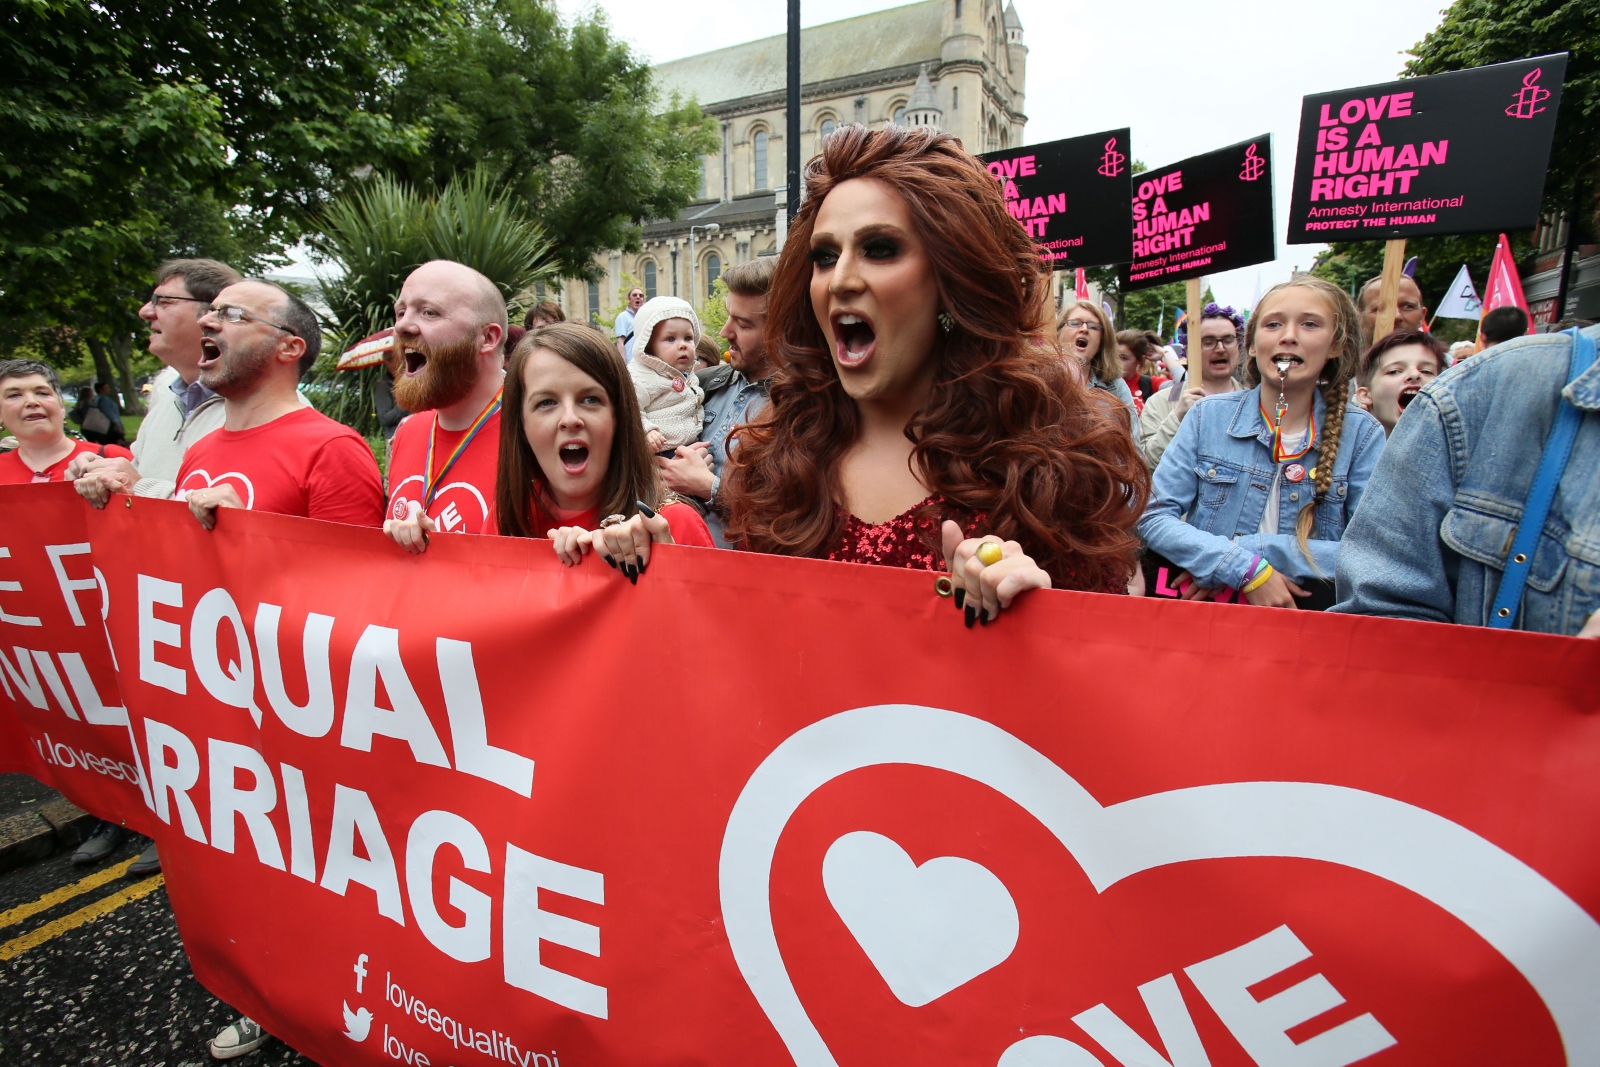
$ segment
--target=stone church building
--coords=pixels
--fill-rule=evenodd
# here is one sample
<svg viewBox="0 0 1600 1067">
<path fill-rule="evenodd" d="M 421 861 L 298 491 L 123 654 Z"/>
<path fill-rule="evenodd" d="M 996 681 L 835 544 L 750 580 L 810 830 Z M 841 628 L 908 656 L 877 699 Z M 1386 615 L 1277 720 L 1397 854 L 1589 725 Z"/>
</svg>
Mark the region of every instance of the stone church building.
<svg viewBox="0 0 1600 1067">
<path fill-rule="evenodd" d="M 817 154 L 825 137 L 842 124 L 927 126 L 955 134 L 974 153 L 1023 144 L 1026 44 L 1013 0 L 922 0 L 916 3 L 802 30 L 801 160 Z M 676 218 L 646 224 L 640 253 L 603 253 L 596 259 L 603 276 L 596 282 L 566 281 L 560 295 L 568 317 L 610 321 L 633 285 L 651 295 L 681 295 L 702 307 L 723 268 L 777 252 L 784 238 L 786 190 L 786 36 L 780 35 L 661 64 L 654 69 L 663 95 L 693 99 L 720 124 L 720 147 L 702 159 L 700 196 Z"/>
</svg>

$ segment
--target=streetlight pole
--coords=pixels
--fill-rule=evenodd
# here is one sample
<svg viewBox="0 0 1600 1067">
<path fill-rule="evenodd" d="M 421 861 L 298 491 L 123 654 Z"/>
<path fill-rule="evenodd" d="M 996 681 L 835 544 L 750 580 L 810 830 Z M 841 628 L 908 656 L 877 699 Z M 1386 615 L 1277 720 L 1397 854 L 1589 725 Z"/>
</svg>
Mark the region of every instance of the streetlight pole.
<svg viewBox="0 0 1600 1067">
<path fill-rule="evenodd" d="M 788 0 L 786 152 L 787 156 L 787 218 L 791 225 L 799 209 L 801 192 L 800 175 L 801 165 L 800 132 L 801 78 L 800 74 L 801 50 L 800 0 Z"/>
<path fill-rule="evenodd" d="M 690 285 L 689 302 L 693 308 L 697 303 L 697 291 L 695 245 L 695 235 L 697 230 L 704 231 L 707 235 L 720 231 L 720 224 L 712 223 L 701 226 L 690 226 L 689 231 Z"/>
</svg>

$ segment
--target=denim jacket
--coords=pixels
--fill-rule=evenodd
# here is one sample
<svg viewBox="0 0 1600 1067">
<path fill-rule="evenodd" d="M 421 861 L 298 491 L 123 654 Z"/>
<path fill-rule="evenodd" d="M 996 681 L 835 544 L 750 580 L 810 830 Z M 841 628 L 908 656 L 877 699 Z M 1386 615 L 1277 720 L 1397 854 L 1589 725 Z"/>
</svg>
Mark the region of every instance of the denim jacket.
<svg viewBox="0 0 1600 1067">
<path fill-rule="evenodd" d="M 1258 533 L 1277 466 L 1272 457 L 1273 428 L 1260 412 L 1260 386 L 1250 390 L 1205 397 L 1191 408 L 1153 474 L 1153 493 L 1139 524 L 1139 535 L 1149 547 L 1190 572 L 1203 587 L 1239 587 L 1247 581 L 1254 555 L 1260 555 L 1290 580 L 1332 579 L 1340 539 L 1384 447 L 1385 435 L 1380 422 L 1353 403 L 1347 406 L 1329 492 L 1314 514 L 1315 526 L 1308 544 L 1314 565 L 1301 552 L 1295 531 L 1299 513 L 1315 492 L 1310 472 L 1321 460 L 1319 452 L 1326 405 L 1319 391 L 1314 397 L 1316 433 L 1309 452 L 1300 462 L 1309 473 L 1302 482 L 1281 481 L 1277 533 Z"/>
<path fill-rule="evenodd" d="M 1338 558 L 1338 611 L 1475 625 L 1486 625 L 1507 555 L 1562 394 L 1585 414 L 1532 562 L 1516 628 L 1571 636 L 1600 605 L 1600 415 L 1600 363 L 1566 386 L 1572 345 L 1567 334 L 1547 334 L 1514 339 L 1450 369 L 1425 387 L 1401 418 L 1375 475 L 1366 502 L 1349 531 Z M 1600 338 L 1600 327 L 1590 327 L 1584 335 Z"/>
</svg>

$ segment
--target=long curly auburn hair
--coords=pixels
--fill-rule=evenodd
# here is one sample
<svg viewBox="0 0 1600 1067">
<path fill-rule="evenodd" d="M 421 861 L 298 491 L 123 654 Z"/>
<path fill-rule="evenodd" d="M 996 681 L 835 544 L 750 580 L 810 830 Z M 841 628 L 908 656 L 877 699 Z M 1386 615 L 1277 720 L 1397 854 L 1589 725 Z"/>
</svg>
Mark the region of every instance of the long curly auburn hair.
<svg viewBox="0 0 1600 1067">
<path fill-rule="evenodd" d="M 919 515 L 917 525 L 937 555 L 938 521 L 942 516 L 1022 544 L 1058 587 L 1102 590 L 1120 587 L 1134 569 L 1139 544 L 1133 530 L 1149 494 L 1149 473 L 1129 433 L 1126 410 L 1098 404 L 1068 369 L 1051 326 L 1048 275 L 1031 240 L 1007 212 L 998 183 L 950 134 L 893 126 L 874 131 L 858 125 L 839 128 L 806 168 L 806 200 L 789 232 L 769 294 L 766 344 L 777 367 L 768 405 L 755 422 L 742 426 L 719 493 L 727 504 L 729 538 L 745 549 L 794 556 L 823 556 L 839 540 L 846 517 L 838 467 L 859 433 L 859 412 L 838 378 L 826 337 L 811 304 L 810 242 L 819 207 L 836 185 L 857 178 L 879 179 L 902 196 L 936 275 L 938 307 L 949 313 L 954 325 L 936 339 L 938 366 L 927 404 L 906 426 L 915 469 L 931 494 L 944 498 L 946 515 Z"/>
</svg>

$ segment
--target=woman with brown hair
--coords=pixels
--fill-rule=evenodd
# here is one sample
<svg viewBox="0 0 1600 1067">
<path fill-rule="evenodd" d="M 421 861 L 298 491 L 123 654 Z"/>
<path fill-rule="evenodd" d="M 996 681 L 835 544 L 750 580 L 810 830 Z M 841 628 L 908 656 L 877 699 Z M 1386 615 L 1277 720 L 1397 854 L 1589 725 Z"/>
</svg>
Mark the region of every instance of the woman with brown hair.
<svg viewBox="0 0 1600 1067">
<path fill-rule="evenodd" d="M 635 392 L 620 354 L 599 332 L 579 323 L 558 323 L 539 328 L 523 338 L 512 352 L 504 387 L 496 493 L 496 514 L 501 536 L 552 538 L 557 555 L 569 566 L 580 562 L 584 553 L 593 551 L 634 581 L 647 567 L 652 543 L 677 543 L 709 548 L 715 546 L 700 515 L 662 488 L 647 444 Z"/>
<path fill-rule="evenodd" d="M 767 409 L 755 423 L 740 427 L 724 481 L 730 539 L 746 550 L 950 571 L 968 623 L 989 621 L 1024 589 L 1057 587 L 1122 593 L 1135 564 L 1134 526 L 1148 491 L 1148 477 L 1122 418 L 1091 400 L 1050 337 L 1047 276 L 1031 241 L 1007 212 L 997 183 L 954 138 L 927 129 L 848 127 L 837 130 L 807 169 L 807 198 L 790 230 L 769 295 L 767 349 L 779 368 Z"/>
</svg>

